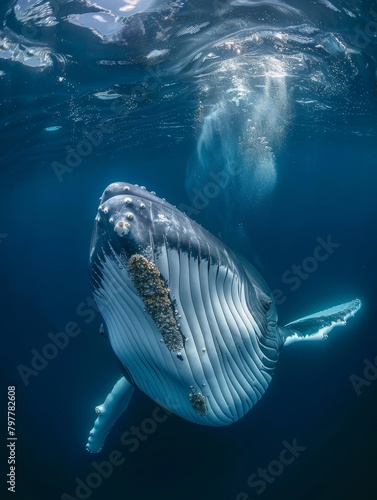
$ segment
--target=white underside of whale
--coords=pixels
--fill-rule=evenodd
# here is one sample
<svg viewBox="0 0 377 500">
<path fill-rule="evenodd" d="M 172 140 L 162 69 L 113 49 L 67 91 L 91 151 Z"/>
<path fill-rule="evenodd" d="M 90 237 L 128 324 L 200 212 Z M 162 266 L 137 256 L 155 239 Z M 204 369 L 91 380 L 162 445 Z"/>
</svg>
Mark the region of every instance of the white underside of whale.
<svg viewBox="0 0 377 500">
<path fill-rule="evenodd" d="M 208 266 L 208 261 L 189 258 L 188 254 L 164 247 L 155 262 L 169 284 L 171 298 L 175 301 L 179 316 L 180 329 L 186 340 L 184 347 L 180 353 L 168 351 L 161 334 L 151 317 L 145 311 L 145 306 L 133 285 L 126 269 L 122 267 L 112 258 L 106 256 L 102 264 L 102 283 L 96 294 L 97 303 L 106 323 L 112 347 L 123 365 L 127 367 L 136 385 L 156 402 L 188 420 L 205 425 L 227 425 L 241 418 L 258 400 L 264 393 L 272 377 L 263 363 L 265 356 L 257 339 L 263 335 L 247 307 L 244 286 L 233 272 L 224 267 L 215 265 Z M 189 398 L 190 393 L 202 394 L 205 398 L 208 412 L 204 415 L 198 413 L 193 407 Z"/>
</svg>

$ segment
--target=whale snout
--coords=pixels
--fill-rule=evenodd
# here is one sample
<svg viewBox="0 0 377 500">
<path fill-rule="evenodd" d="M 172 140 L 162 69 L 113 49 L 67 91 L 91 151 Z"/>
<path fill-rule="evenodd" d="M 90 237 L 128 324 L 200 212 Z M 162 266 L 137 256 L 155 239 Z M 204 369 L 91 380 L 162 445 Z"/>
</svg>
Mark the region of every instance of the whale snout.
<svg viewBox="0 0 377 500">
<path fill-rule="evenodd" d="M 144 213 L 146 208 L 146 203 L 136 197 L 123 194 L 117 194 L 112 197 L 107 199 L 99 205 L 96 219 L 100 226 L 111 235 L 111 231 L 115 231 L 116 235 L 123 237 L 129 234 L 131 227 L 141 223 L 145 223 L 148 219 L 148 215 Z"/>
<path fill-rule="evenodd" d="M 111 240 L 114 248 L 117 249 L 121 246 L 125 250 L 129 249 L 136 250 L 136 246 L 143 247 L 150 245 L 150 236 L 154 231 L 156 221 L 168 223 L 170 219 L 169 215 L 171 211 L 170 205 L 163 200 L 157 197 L 155 193 L 147 191 L 145 187 L 122 182 L 117 182 L 109 185 L 104 191 L 100 199 L 100 203 L 96 219 L 98 227 L 97 234 L 100 234 Z"/>
</svg>

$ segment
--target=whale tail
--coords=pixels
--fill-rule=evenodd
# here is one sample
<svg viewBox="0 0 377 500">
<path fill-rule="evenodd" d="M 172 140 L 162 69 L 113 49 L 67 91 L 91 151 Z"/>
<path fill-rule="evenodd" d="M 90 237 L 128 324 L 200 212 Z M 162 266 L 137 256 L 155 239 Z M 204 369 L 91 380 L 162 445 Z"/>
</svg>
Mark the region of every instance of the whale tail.
<svg viewBox="0 0 377 500">
<path fill-rule="evenodd" d="M 314 341 L 327 339 L 329 333 L 334 327 L 346 325 L 347 319 L 354 316 L 361 307 L 362 304 L 359 298 L 351 301 L 316 313 L 299 319 L 289 323 L 280 329 L 284 340 L 284 346 L 299 341 Z"/>
</svg>

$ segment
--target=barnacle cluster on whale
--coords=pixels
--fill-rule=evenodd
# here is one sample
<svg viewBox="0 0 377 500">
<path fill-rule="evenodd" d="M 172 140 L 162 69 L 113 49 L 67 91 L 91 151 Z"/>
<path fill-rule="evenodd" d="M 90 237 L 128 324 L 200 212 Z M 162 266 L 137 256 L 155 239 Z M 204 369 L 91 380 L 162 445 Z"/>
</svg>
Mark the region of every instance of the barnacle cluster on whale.
<svg viewBox="0 0 377 500">
<path fill-rule="evenodd" d="M 208 411 L 206 403 L 206 400 L 202 393 L 196 393 L 194 388 L 192 388 L 190 393 L 189 394 L 189 399 L 194 409 L 201 415 L 206 415 Z"/>
<path fill-rule="evenodd" d="M 154 263 L 149 261 L 143 256 L 139 254 L 133 254 L 128 261 L 128 271 L 133 283 L 145 305 L 147 311 L 153 319 L 161 333 L 166 347 L 171 351 L 180 351 L 183 347 L 183 337 L 175 317 L 173 305 L 169 294 L 169 290 L 157 267 Z"/>
<path fill-rule="evenodd" d="M 90 255 L 90 271 L 93 293 L 104 322 L 111 346 L 124 368 L 124 375 L 115 385 L 103 404 L 97 407 L 99 412 L 87 444 L 88 451 L 99 451 L 111 426 L 127 407 L 134 389 L 138 388 L 163 407 L 189 421 L 204 425 L 219 426 L 228 425 L 242 418 L 264 394 L 272 379 L 281 348 L 294 342 L 325 339 L 333 328 L 342 325 L 361 308 L 361 301 L 356 299 L 292 322 L 284 327 L 278 325 L 276 307 L 272 293 L 257 271 L 215 237 L 179 210 L 143 187 L 119 182 L 110 185 L 103 193 L 94 226 Z"/>
</svg>

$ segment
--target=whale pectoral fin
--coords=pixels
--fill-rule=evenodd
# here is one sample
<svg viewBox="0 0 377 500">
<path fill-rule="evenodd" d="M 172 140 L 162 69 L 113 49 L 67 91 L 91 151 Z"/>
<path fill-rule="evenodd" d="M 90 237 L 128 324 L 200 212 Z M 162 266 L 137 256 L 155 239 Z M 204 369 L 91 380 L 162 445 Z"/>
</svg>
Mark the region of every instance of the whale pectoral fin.
<svg viewBox="0 0 377 500">
<path fill-rule="evenodd" d="M 362 304 L 359 298 L 351 301 L 299 319 L 288 324 L 283 328 L 279 328 L 284 338 L 284 345 L 288 345 L 297 341 L 314 341 L 327 339 L 329 332 L 335 327 L 345 325 L 348 318 L 354 316 L 361 307 Z"/>
<path fill-rule="evenodd" d="M 90 431 L 86 449 L 91 452 L 99 452 L 109 431 L 119 417 L 126 409 L 129 403 L 135 387 L 129 383 L 123 375 L 117 382 L 106 398 L 104 403 L 95 409 L 98 416 L 91 431 Z"/>
</svg>

